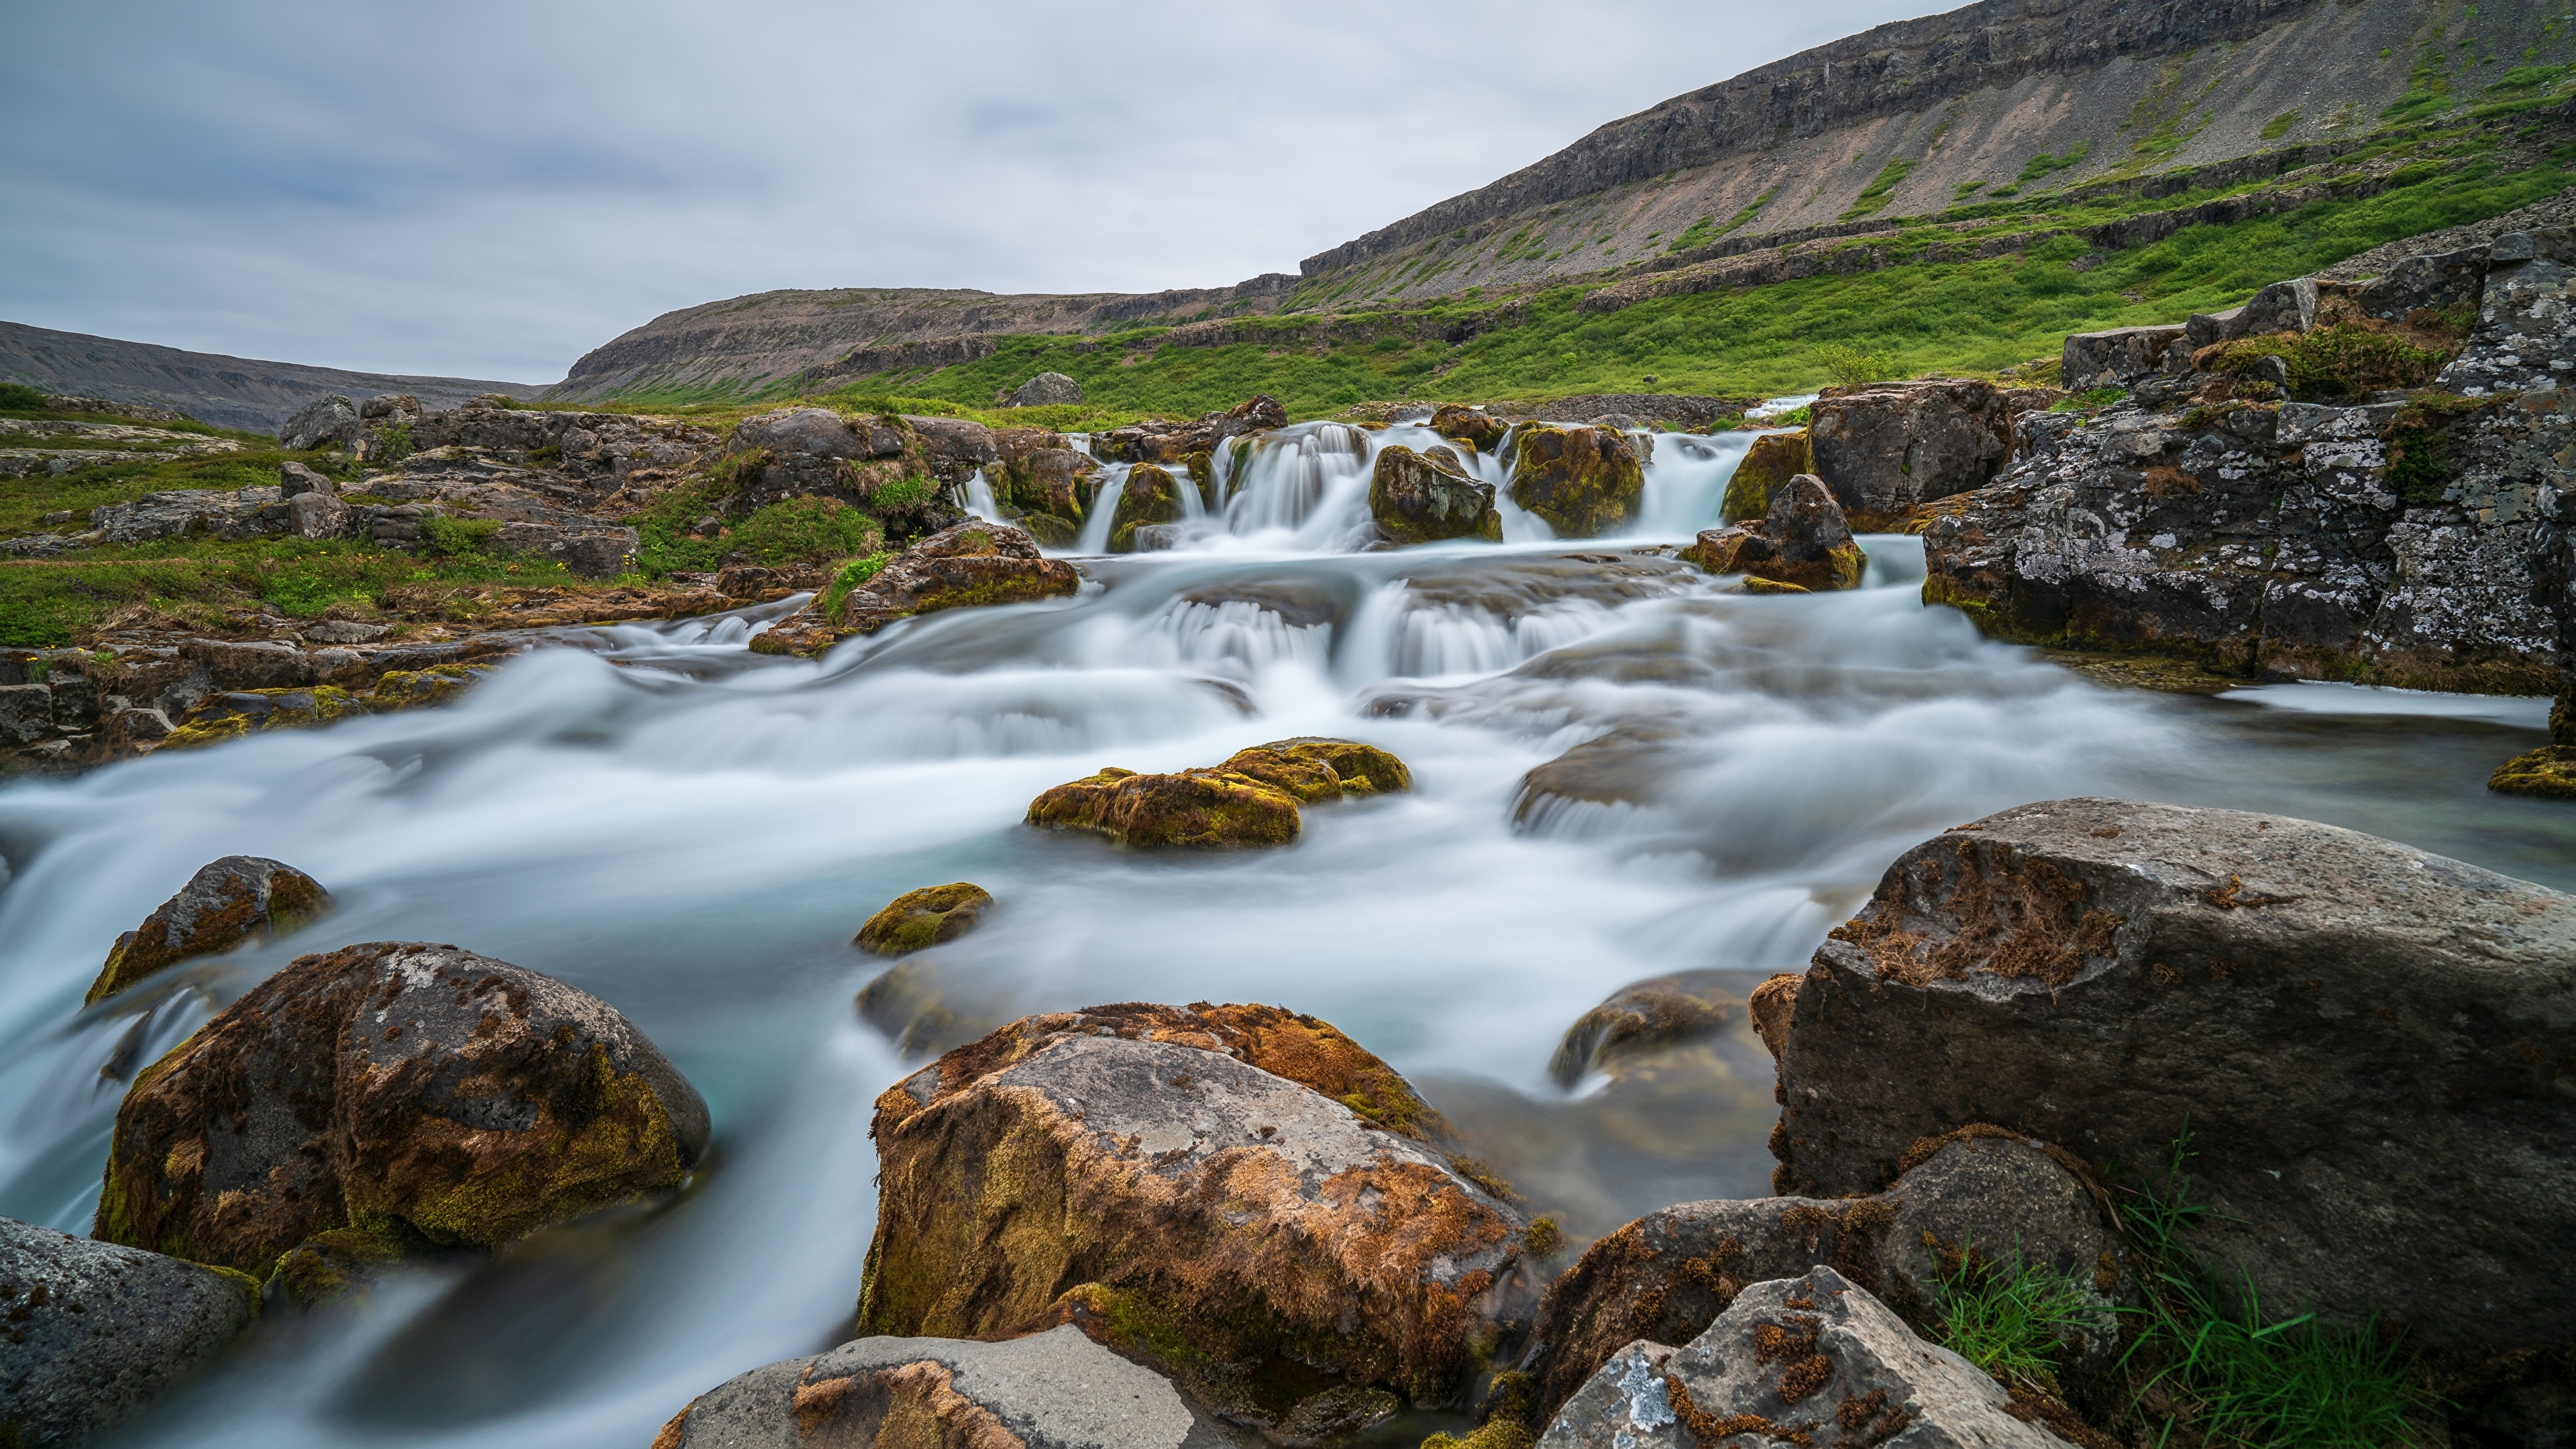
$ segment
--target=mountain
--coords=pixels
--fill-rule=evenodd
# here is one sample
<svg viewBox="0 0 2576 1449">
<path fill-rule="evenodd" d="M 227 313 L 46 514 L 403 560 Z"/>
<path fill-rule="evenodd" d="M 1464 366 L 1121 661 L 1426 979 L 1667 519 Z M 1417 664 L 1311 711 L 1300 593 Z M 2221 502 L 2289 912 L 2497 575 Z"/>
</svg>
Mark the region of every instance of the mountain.
<svg viewBox="0 0 2576 1449">
<path fill-rule="evenodd" d="M 338 392 L 357 400 L 380 393 L 410 393 L 432 406 L 451 406 L 477 394 L 498 393 L 531 400 L 544 391 L 541 386 L 486 380 L 379 374 L 210 354 L 0 322 L 0 381 L 20 382 L 53 393 L 95 397 L 172 409 L 216 425 L 260 432 L 272 432 L 299 408 L 319 395 Z"/>
</svg>

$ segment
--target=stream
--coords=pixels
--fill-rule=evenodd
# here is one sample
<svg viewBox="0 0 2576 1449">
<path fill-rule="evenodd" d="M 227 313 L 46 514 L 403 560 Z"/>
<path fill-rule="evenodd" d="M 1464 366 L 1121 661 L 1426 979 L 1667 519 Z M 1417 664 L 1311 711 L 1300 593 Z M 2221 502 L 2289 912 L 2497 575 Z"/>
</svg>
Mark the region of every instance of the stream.
<svg viewBox="0 0 2576 1449">
<path fill-rule="evenodd" d="M 449 941 L 562 978 L 616 1005 L 662 1047 L 710 1103 L 716 1146 L 688 1191 L 539 1234 L 491 1259 L 430 1263 L 309 1314 L 273 1311 L 245 1349 L 113 1437 L 118 1445 L 599 1445 L 640 1449 L 688 1399 L 742 1370 L 846 1338 L 874 1210 L 871 1099 L 909 1069 L 898 1036 L 939 1047 L 1025 1013 L 1128 1000 L 1276 1002 L 1329 1020 L 1401 1069 L 1529 1199 L 1583 1239 L 1671 1201 L 1769 1191 L 1770 1062 L 1743 1028 L 1647 1071 L 1558 1084 L 1547 1065 L 1570 1022 L 1637 979 L 1713 969 L 1742 984 L 1796 968 L 1904 848 L 1949 826 L 2031 799 L 2099 793 L 2282 813 L 2361 829 L 2564 889 L 2576 888 L 2576 810 L 2483 791 L 2495 764 L 2544 741 L 2546 703 L 2294 683 L 2201 697 L 2109 690 L 1919 602 L 1920 542 L 1873 534 L 1865 587 L 1820 597 L 1751 596 L 1672 560 L 1670 546 L 1711 525 L 1745 439 L 1657 437 L 1634 536 L 1567 544 L 1506 504 L 1504 542 L 1366 552 L 1368 456 L 1429 432 L 1306 423 L 1234 450 L 1167 552 L 1084 559 L 1092 583 L 1066 601 L 921 616 L 810 662 L 751 655 L 744 642 L 787 603 L 669 624 L 576 630 L 504 667 L 452 707 L 269 735 L 0 791 L 0 1214 L 86 1234 L 124 1080 L 290 957 L 368 939 Z M 1277 852 L 1150 855 L 1020 824 L 1032 796 L 1106 765 L 1171 770 L 1300 733 L 1358 737 L 1395 751 L 1415 772 L 1412 794 L 1309 808 L 1301 842 Z M 212 858 L 270 855 L 319 877 L 341 909 L 289 939 L 176 969 L 90 1009 L 79 1002 L 109 946 Z M 974 880 L 1000 900 L 979 930 L 912 960 L 951 1022 L 858 1013 L 853 997 L 886 966 L 849 946 L 859 922 L 905 889 Z M 1570 789 L 1527 793 L 1524 774 L 1582 744 Z"/>
</svg>

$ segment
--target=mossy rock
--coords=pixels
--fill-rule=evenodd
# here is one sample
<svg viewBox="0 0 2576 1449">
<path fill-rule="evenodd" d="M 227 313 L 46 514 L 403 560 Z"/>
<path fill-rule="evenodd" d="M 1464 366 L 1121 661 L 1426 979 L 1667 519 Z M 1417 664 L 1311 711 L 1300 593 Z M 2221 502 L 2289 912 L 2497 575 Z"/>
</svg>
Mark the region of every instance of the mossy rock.
<svg viewBox="0 0 2576 1449">
<path fill-rule="evenodd" d="M 1814 472 L 1808 433 L 1804 428 L 1791 432 L 1765 433 L 1755 438 L 1728 483 L 1721 507 L 1722 524 L 1763 518 L 1769 510 L 1772 494 L 1797 474 Z"/>
<path fill-rule="evenodd" d="M 1494 488 L 1468 475 L 1463 463 L 1452 449 L 1438 444 L 1420 453 L 1399 443 L 1380 449 L 1373 464 L 1369 500 L 1373 520 L 1386 538 L 1402 546 L 1464 537 L 1501 542 L 1500 518 L 1494 507 Z"/>
<path fill-rule="evenodd" d="M 1184 485 L 1164 468 L 1149 463 L 1135 465 L 1128 474 L 1113 513 L 1108 545 L 1110 553 L 1132 552 L 1136 530 L 1146 525 L 1177 522 L 1185 516 L 1180 492 Z"/>
<path fill-rule="evenodd" d="M 1301 832 L 1297 797 L 1257 778 L 1217 768 L 1147 775 L 1112 767 L 1086 779 L 1053 788 L 1032 801 L 1027 822 L 1044 828 L 1090 830 L 1128 847 L 1240 848 L 1292 844 Z"/>
<path fill-rule="evenodd" d="M 1545 521 L 1561 539 L 1589 538 L 1617 532 L 1634 522 L 1642 505 L 1643 467 L 1632 444 L 1614 429 L 1529 424 L 1517 431 L 1510 491 L 1514 503 Z"/>
<path fill-rule="evenodd" d="M 874 954 L 891 957 L 903 955 L 960 937 L 979 923 L 983 911 L 993 903 L 993 896 L 973 883 L 959 882 L 918 889 L 900 895 L 863 924 L 852 944 Z"/>
<path fill-rule="evenodd" d="M 193 710 L 156 747 L 161 750 L 184 749 L 225 742 L 272 729 L 315 728 L 364 709 L 360 699 L 344 689 L 326 686 L 245 690 L 217 694 Z"/>
<path fill-rule="evenodd" d="M 335 900 L 315 879 L 276 860 L 230 855 L 199 869 L 180 891 L 151 913 L 139 927 L 120 936 L 84 998 L 85 1005 L 114 995 L 163 970 L 192 959 L 221 954 L 250 941 L 266 941 L 289 933 L 333 910 Z"/>
<path fill-rule="evenodd" d="M 1508 430 L 1507 424 L 1482 410 L 1451 402 L 1436 408 L 1429 422 L 1430 429 L 1439 435 L 1484 451 L 1490 451 L 1501 442 Z"/>
<path fill-rule="evenodd" d="M 398 1219 L 376 1219 L 366 1225 L 335 1228 L 315 1233 L 278 1257 L 265 1286 L 298 1307 L 309 1307 L 349 1291 L 430 1244 Z"/>
<path fill-rule="evenodd" d="M 342 1228 L 451 1247 L 488 1249 L 601 1206 L 678 1187 L 703 1155 L 710 1131 L 705 1103 L 648 1039 L 605 1003 L 541 974 L 449 946 L 381 941 L 299 959 L 241 998 L 137 1078 L 118 1111 L 93 1237 L 265 1276 L 292 1250 Z M 291 1268 L 317 1286 L 365 1256 L 357 1239 L 322 1239 L 312 1260 Z"/>
<path fill-rule="evenodd" d="M 1355 741 L 1325 737 L 1297 737 L 1268 743 L 1258 749 L 1301 759 L 1314 761 L 1331 766 L 1345 795 L 1407 792 L 1413 785 L 1408 767 L 1389 751 Z"/>
<path fill-rule="evenodd" d="M 2576 802 L 2576 746 L 2550 744 L 2510 759 L 2493 773 L 2488 782 L 2488 789 L 2501 793 Z"/>
<path fill-rule="evenodd" d="M 1023 515 L 1015 522 L 1040 545 L 1050 548 L 1069 548 L 1079 540 L 1080 526 L 1077 522 L 1045 513 L 1032 513 Z"/>
</svg>

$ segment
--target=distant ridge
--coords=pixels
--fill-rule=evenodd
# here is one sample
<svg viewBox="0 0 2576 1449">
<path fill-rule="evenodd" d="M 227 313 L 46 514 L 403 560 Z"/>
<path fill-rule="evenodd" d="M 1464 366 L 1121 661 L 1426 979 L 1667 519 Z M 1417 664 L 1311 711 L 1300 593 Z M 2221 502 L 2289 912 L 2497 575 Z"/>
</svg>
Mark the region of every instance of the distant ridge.
<svg viewBox="0 0 2576 1449">
<path fill-rule="evenodd" d="M 432 406 L 451 406 L 478 394 L 497 393 L 532 400 L 546 390 L 539 385 L 445 377 L 378 374 L 195 352 L 0 321 L 0 381 L 19 382 L 48 391 L 172 409 L 218 426 L 269 433 L 315 396 L 337 391 L 358 400 L 377 393 L 410 393 Z"/>
</svg>

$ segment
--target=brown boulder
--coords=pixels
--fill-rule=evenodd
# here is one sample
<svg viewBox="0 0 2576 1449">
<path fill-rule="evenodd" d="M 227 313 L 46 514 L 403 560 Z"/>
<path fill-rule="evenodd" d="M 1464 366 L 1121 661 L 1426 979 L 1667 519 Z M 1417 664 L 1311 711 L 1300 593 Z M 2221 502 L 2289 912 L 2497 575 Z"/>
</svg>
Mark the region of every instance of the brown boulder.
<svg viewBox="0 0 2576 1449">
<path fill-rule="evenodd" d="M 997 1339 L 1069 1322 L 1170 1374 L 1225 1417 L 1266 1428 L 1394 1408 L 1390 1389 L 1426 1406 L 1452 1400 L 1475 1374 L 1477 1353 L 1514 1311 L 1521 1223 L 1516 1211 L 1447 1159 L 1446 1125 L 1389 1067 L 1323 1022 L 1273 1007 L 1123 1005 L 1029 1018 L 955 1051 L 881 1095 L 874 1124 L 883 1194 L 857 1323 L 861 1333 Z"/>
<path fill-rule="evenodd" d="M 1220 444 L 1235 437 L 1285 426 L 1289 420 L 1277 399 L 1263 393 L 1224 411 L 1207 413 L 1190 422 L 1150 420 L 1093 435 L 1092 455 L 1100 460 L 1151 463 L 1183 463 L 1193 453 L 1212 453 Z"/>
<path fill-rule="evenodd" d="M 1389 752 L 1352 741 L 1302 736 L 1244 750 L 1216 766 L 1149 775 L 1110 766 L 1091 777 L 1052 788 L 1032 802 L 1026 821 L 1046 828 L 1096 831 L 1123 845 L 1226 847 L 1284 845 L 1297 839 L 1301 828 L 1300 805 L 1360 795 L 1410 790 L 1409 770 Z"/>
<path fill-rule="evenodd" d="M 973 883 L 961 882 L 919 889 L 900 895 L 863 924 L 852 944 L 877 955 L 900 956 L 960 937 L 979 923 L 982 912 L 993 903 L 992 895 Z"/>
<path fill-rule="evenodd" d="M 1715 574 L 1740 573 L 1757 583 L 1766 582 L 1809 593 L 1856 588 L 1863 575 L 1867 558 L 1854 542 L 1841 509 L 1817 477 L 1803 473 L 1771 493 L 1768 514 L 1759 524 L 1734 524 L 1700 533 L 1696 542 L 1678 556 Z"/>
<path fill-rule="evenodd" d="M 853 635 L 871 633 L 899 619 L 951 608 L 1012 604 L 1072 594 L 1080 587 L 1080 575 L 1068 564 L 1044 557 L 1036 542 L 1021 529 L 979 520 L 958 524 L 925 538 L 873 573 L 846 585 L 837 581 L 818 598 L 809 615 L 799 615 L 753 637 L 750 648 L 763 653 L 815 653 Z"/>
<path fill-rule="evenodd" d="M 1515 433 L 1510 493 L 1515 504 L 1546 522 L 1559 538 L 1589 538 L 1618 531 L 1634 521 L 1642 505 L 1643 467 L 1631 441 L 1614 429 L 1528 424 Z"/>
<path fill-rule="evenodd" d="M 1508 430 L 1508 424 L 1480 409 L 1453 402 L 1436 407 L 1429 421 L 1430 430 L 1444 437 L 1468 442 L 1481 451 L 1490 452 L 1501 442 Z"/>
<path fill-rule="evenodd" d="M 1421 453 L 1399 444 L 1382 448 L 1374 459 L 1370 492 L 1371 514 L 1383 534 L 1397 544 L 1414 544 L 1453 538 L 1475 538 L 1501 542 L 1500 519 L 1494 508 L 1494 488 L 1469 476 L 1453 450 L 1437 445 Z"/>
<path fill-rule="evenodd" d="M 416 1242 L 488 1248 L 602 1205 L 680 1185 L 705 1150 L 709 1128 L 705 1104 L 653 1044 L 607 1004 L 547 976 L 450 946 L 382 941 L 300 958 L 243 997 L 137 1078 L 119 1109 L 93 1237 L 262 1275 L 277 1271 L 297 1297 L 332 1288 L 342 1262 L 394 1255 Z"/>
<path fill-rule="evenodd" d="M 1821 397 L 1811 405 L 1809 434 L 1814 468 L 1862 531 L 1890 531 L 1918 505 L 1986 485 L 2001 471 L 2014 452 L 2012 412 L 2003 391 L 1986 382 L 1936 378 L 1878 384 Z"/>
<path fill-rule="evenodd" d="M 1797 475 L 1815 472 L 1807 430 L 1763 433 L 1755 438 L 1729 480 L 1721 507 L 1722 524 L 1762 519 L 1768 512 L 1772 495 Z"/>
<path fill-rule="evenodd" d="M 146 978 L 183 961 L 225 953 L 248 941 L 265 941 L 291 932 L 334 908 L 334 900 L 318 881 L 280 862 L 260 857 L 227 856 L 200 869 L 180 891 L 151 913 L 139 927 L 120 936 L 84 999 L 84 1005 L 121 992 Z"/>
</svg>

